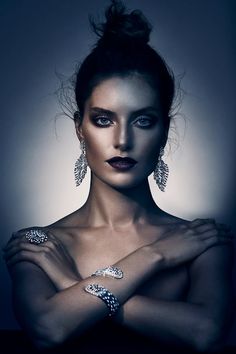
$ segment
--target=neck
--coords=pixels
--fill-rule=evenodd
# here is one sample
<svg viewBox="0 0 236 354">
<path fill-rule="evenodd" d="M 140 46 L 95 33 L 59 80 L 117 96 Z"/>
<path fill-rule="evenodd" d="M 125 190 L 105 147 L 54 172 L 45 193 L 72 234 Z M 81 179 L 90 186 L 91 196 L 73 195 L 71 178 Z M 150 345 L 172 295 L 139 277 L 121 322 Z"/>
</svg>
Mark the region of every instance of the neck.
<svg viewBox="0 0 236 354">
<path fill-rule="evenodd" d="M 107 225 L 111 227 L 130 225 L 130 224 L 143 223 L 149 219 L 151 214 L 160 210 L 155 203 L 152 197 L 148 181 L 147 179 L 140 184 L 134 187 L 126 189 L 117 189 L 106 184 L 94 176 L 92 176 L 91 181 L 90 192 L 87 200 L 82 209 L 83 212 L 86 219 L 90 225 L 97 226 Z"/>
</svg>

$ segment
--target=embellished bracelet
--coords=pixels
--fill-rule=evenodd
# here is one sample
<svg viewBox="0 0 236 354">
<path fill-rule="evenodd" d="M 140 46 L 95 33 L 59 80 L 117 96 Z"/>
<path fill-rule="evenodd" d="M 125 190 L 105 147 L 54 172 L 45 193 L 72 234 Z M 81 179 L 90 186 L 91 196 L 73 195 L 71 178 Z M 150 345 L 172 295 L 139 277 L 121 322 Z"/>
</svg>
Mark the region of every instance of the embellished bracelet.
<svg viewBox="0 0 236 354">
<path fill-rule="evenodd" d="M 98 284 L 89 284 L 83 289 L 87 292 L 98 297 L 102 300 L 103 300 L 109 310 L 109 316 L 113 316 L 118 310 L 120 305 L 119 304 L 118 300 L 109 290 L 102 286 Z"/>
<path fill-rule="evenodd" d="M 105 276 L 113 278 L 119 279 L 123 278 L 123 273 L 121 269 L 117 267 L 112 266 L 108 266 L 108 267 L 101 269 L 96 270 L 91 276 L 100 276 L 100 275 L 105 277 Z"/>
</svg>

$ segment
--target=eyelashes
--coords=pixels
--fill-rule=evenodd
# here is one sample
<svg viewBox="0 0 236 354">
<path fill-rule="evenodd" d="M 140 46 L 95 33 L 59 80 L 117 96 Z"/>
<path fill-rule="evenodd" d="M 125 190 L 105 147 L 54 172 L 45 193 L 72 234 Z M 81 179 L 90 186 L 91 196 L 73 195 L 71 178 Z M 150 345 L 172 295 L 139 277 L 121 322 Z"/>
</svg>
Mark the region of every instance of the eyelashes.
<svg viewBox="0 0 236 354">
<path fill-rule="evenodd" d="M 92 120 L 96 126 L 102 127 L 106 127 L 111 125 L 113 124 L 112 120 L 104 116 L 99 116 L 95 117 L 92 117 Z"/>
<path fill-rule="evenodd" d="M 151 118 L 147 117 L 142 117 L 141 119 L 141 117 L 136 120 L 135 120 L 134 124 L 138 126 L 139 127 L 143 128 L 147 128 L 151 127 L 156 123 L 156 119 Z"/>
<path fill-rule="evenodd" d="M 133 125 L 143 129 L 147 129 L 150 128 L 155 125 L 157 121 L 157 117 L 149 116 L 140 116 L 132 122 Z M 99 127 L 108 127 L 114 124 L 113 120 L 106 116 L 93 116 L 91 117 L 94 124 Z"/>
</svg>

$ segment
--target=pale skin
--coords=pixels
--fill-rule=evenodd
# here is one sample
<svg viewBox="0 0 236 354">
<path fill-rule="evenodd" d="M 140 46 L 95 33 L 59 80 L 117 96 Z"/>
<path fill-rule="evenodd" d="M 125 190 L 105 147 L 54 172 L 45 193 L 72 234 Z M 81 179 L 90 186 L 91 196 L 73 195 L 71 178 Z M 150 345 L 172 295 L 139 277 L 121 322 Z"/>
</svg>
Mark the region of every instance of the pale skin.
<svg viewBox="0 0 236 354">
<path fill-rule="evenodd" d="M 171 343 L 201 351 L 218 348 L 221 344 L 231 320 L 232 302 L 231 270 L 233 253 L 231 232 L 226 225 L 220 224 L 211 219 L 197 219 L 189 222 L 170 215 L 158 208 L 152 198 L 147 178 L 154 168 L 157 161 L 157 152 L 166 142 L 166 127 L 164 127 L 161 105 L 158 95 L 140 75 L 125 77 L 114 77 L 104 80 L 94 88 L 90 97 L 86 102 L 83 119 L 74 121 L 78 138 L 85 141 L 87 159 L 92 172 L 92 176 L 89 196 L 83 207 L 46 228 L 49 240 L 41 245 L 29 244 L 25 238 L 25 229 L 14 234 L 5 248 L 5 258 L 12 277 L 15 312 L 20 323 L 30 335 L 34 344 L 40 348 L 54 347 L 72 336 L 78 336 L 95 323 L 105 318 L 108 314 L 108 309 L 102 300 L 85 292 L 84 287 L 91 283 L 101 284 L 115 294 L 121 304 L 121 308 L 112 320 L 158 340 L 163 343 Z M 135 167 L 125 172 L 116 171 L 105 161 L 114 156 L 130 156 L 138 161 Z M 113 264 L 123 270 L 125 277 L 119 280 L 105 277 L 91 277 L 93 271 Z"/>
</svg>

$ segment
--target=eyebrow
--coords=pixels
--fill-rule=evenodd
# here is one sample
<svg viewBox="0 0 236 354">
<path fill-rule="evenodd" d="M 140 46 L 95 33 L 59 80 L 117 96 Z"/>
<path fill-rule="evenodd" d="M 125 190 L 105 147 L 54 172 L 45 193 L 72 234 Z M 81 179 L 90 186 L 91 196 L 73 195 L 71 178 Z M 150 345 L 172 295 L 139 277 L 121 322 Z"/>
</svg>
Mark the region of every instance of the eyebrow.
<svg viewBox="0 0 236 354">
<path fill-rule="evenodd" d="M 133 111 L 132 114 L 140 114 L 149 112 L 153 111 L 152 112 L 160 113 L 158 109 L 152 106 L 149 106 L 142 108 L 138 110 Z M 116 113 L 110 110 L 99 107 L 91 107 L 90 111 L 97 113 L 103 113 L 115 115 Z"/>
</svg>

